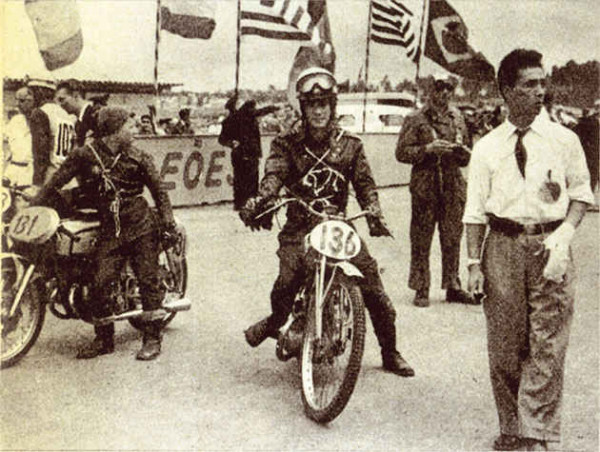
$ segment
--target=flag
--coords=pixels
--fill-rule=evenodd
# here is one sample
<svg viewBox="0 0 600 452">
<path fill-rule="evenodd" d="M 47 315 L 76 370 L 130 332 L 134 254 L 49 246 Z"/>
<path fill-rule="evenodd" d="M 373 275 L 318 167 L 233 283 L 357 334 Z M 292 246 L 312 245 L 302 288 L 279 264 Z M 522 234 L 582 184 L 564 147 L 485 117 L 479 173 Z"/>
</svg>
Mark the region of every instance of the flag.
<svg viewBox="0 0 600 452">
<path fill-rule="evenodd" d="M 370 35 L 373 41 L 381 44 L 390 45 L 397 45 L 405 48 L 408 57 L 415 63 L 419 56 L 419 41 L 414 31 L 414 24 L 415 20 L 413 12 L 408 8 L 399 0 L 372 0 L 371 28 Z"/>
<path fill-rule="evenodd" d="M 317 25 L 324 15 L 329 28 L 328 20 L 326 16 L 326 0 L 242 0 L 241 21 L 241 35 L 254 35 L 272 39 L 310 41 L 316 45 L 328 38 L 320 34 L 324 31 Z"/>
<path fill-rule="evenodd" d="M 184 38 L 193 39 L 209 39 L 217 25 L 214 19 L 214 8 L 211 7 L 206 0 L 162 0 L 161 8 L 161 29 Z"/>
<path fill-rule="evenodd" d="M 71 64 L 77 60 L 83 48 L 83 38 L 81 30 L 79 12 L 75 0 L 63 0 L 59 1 L 47 0 L 25 0 L 25 10 L 31 21 L 41 55 L 47 69 L 52 71 Z"/>
<path fill-rule="evenodd" d="M 484 79 L 494 79 L 494 69 L 481 53 L 475 52 L 468 44 L 468 29 L 460 16 L 446 0 L 430 0 L 429 15 L 424 55 L 437 63 L 448 71 L 467 78 Z"/>
<path fill-rule="evenodd" d="M 327 4 L 325 0 L 307 0 L 306 5 L 307 11 L 311 19 L 312 26 L 311 43 L 307 45 L 302 45 L 297 52 L 291 67 L 288 80 L 288 102 L 299 111 L 299 105 L 297 100 L 295 87 L 298 75 L 304 70 L 310 67 L 322 67 L 328 70 L 333 74 L 335 73 L 335 54 L 327 10 Z"/>
</svg>

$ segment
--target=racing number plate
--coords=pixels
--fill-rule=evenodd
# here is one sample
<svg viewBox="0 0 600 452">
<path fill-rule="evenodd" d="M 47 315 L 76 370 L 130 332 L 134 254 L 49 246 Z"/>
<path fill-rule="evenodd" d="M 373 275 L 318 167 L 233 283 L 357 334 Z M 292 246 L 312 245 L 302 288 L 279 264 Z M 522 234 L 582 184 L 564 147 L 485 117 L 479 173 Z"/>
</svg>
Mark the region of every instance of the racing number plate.
<svg viewBox="0 0 600 452">
<path fill-rule="evenodd" d="M 19 211 L 11 221 L 9 225 L 8 233 L 12 239 L 23 242 L 38 244 L 42 243 L 49 239 L 56 231 L 59 225 L 60 219 L 56 211 L 50 208 L 37 206 L 25 208 Z"/>
<path fill-rule="evenodd" d="M 331 258 L 344 260 L 350 259 L 359 253 L 361 246 L 361 242 L 359 236 L 353 228 L 344 222 L 335 220 L 329 220 L 318 225 L 310 232 L 310 242 L 311 246 L 324 255 Z"/>
</svg>

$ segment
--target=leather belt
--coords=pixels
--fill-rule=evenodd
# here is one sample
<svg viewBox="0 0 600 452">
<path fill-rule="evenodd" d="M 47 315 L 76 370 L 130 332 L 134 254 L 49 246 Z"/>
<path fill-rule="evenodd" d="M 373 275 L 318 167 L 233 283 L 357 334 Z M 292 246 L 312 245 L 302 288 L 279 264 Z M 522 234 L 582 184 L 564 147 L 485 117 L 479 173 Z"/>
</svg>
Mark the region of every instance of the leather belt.
<svg viewBox="0 0 600 452">
<path fill-rule="evenodd" d="M 30 165 L 28 164 L 30 163 L 26 162 L 15 161 L 12 160 L 8 162 L 11 163 L 9 164 L 20 167 L 26 167 Z"/>
<path fill-rule="evenodd" d="M 515 237 L 522 234 L 527 235 L 537 235 L 554 231 L 556 229 L 562 224 L 563 220 L 558 220 L 550 222 L 534 224 L 529 224 L 525 225 L 506 218 L 498 217 L 492 214 L 488 214 L 490 229 L 510 237 Z"/>
</svg>

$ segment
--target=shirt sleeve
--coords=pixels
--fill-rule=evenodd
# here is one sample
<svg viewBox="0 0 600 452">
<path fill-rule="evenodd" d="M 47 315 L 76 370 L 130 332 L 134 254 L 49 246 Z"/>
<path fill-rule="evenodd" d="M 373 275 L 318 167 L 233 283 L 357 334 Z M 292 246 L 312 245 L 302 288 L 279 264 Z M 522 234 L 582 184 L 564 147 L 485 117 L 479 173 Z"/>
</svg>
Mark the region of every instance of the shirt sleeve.
<svg viewBox="0 0 600 452">
<path fill-rule="evenodd" d="M 567 159 L 566 176 L 567 194 L 571 201 L 578 201 L 590 204 L 595 204 L 595 199 L 591 189 L 590 180 L 590 175 L 585 158 L 585 155 L 579 138 L 573 133 L 569 147 L 569 158 Z"/>
<path fill-rule="evenodd" d="M 467 189 L 467 196 L 464 216 L 463 217 L 463 223 L 470 224 L 487 224 L 488 220 L 486 214 L 485 205 L 490 193 L 491 179 L 491 173 L 484 159 L 485 149 L 481 146 L 479 141 L 475 146 L 470 161 Z"/>
</svg>

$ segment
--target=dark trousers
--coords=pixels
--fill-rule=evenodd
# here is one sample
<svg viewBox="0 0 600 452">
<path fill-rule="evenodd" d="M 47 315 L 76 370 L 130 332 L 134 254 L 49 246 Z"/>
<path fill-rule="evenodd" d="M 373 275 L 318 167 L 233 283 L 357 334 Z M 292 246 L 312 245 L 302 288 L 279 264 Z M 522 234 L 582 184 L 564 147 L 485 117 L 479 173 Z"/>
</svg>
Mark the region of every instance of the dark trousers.
<svg viewBox="0 0 600 452">
<path fill-rule="evenodd" d="M 395 322 L 396 312 L 389 298 L 385 292 L 379 273 L 377 262 L 370 254 L 363 241 L 360 253 L 350 261 L 363 273 L 364 278 L 360 280 L 360 287 L 366 307 L 370 315 L 377 338 L 382 349 L 392 351 L 396 349 L 396 341 Z M 278 251 L 280 266 L 280 271 L 271 293 L 271 299 L 273 326 L 280 327 L 284 324 L 292 308 L 294 297 L 304 280 L 306 274 L 305 259 L 305 253 L 301 244 L 281 245 Z"/>
<path fill-rule="evenodd" d="M 94 306 L 94 317 L 103 317 L 111 314 L 110 306 L 115 287 L 124 264 L 128 258 L 133 271 L 137 278 L 144 311 L 150 311 L 160 308 L 166 290 L 161 286 L 159 278 L 159 239 L 157 231 L 144 235 L 134 240 L 120 243 L 115 239 L 106 240 L 100 243 L 97 250 L 97 263 L 96 286 L 99 303 Z"/>
<path fill-rule="evenodd" d="M 414 290 L 427 290 L 430 286 L 430 272 L 429 261 L 431 246 L 436 224 L 438 225 L 442 259 L 442 288 L 460 288 L 459 273 L 459 265 L 460 245 L 463 229 L 462 218 L 464 211 L 464 203 L 458 199 L 444 202 L 440 197 L 423 198 L 411 196 L 412 212 L 410 229 L 411 257 L 409 280 L 409 287 Z"/>
<path fill-rule="evenodd" d="M 233 151 L 232 156 L 233 175 L 234 179 L 233 185 L 234 205 L 234 210 L 240 210 L 249 198 L 256 196 L 258 191 L 259 167 L 259 157 L 245 157 L 237 152 Z"/>
</svg>

